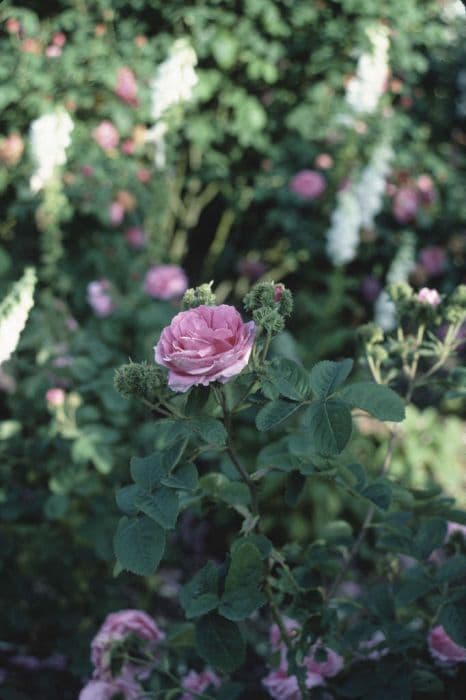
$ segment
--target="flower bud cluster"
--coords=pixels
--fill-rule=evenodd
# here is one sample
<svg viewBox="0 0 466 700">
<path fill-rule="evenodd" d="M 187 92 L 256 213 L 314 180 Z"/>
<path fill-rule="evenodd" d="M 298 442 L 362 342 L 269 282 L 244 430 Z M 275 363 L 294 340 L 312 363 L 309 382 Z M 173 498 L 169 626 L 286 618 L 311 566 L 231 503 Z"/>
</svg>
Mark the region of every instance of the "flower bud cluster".
<svg viewBox="0 0 466 700">
<path fill-rule="evenodd" d="M 210 306 L 216 306 L 216 297 L 212 290 L 213 281 L 212 281 L 193 288 L 189 288 L 184 294 L 182 300 L 182 308 L 185 310 L 203 305 Z"/>
<path fill-rule="evenodd" d="M 125 398 L 143 398 L 149 400 L 153 400 L 157 395 L 162 387 L 166 386 L 166 379 L 165 374 L 162 369 L 143 362 L 141 363 L 130 363 L 122 366 L 116 370 L 114 378 L 114 385 L 116 390 Z"/>
<path fill-rule="evenodd" d="M 448 303 L 446 310 L 446 320 L 453 324 L 462 324 L 466 319 L 466 285 L 459 285 L 450 297 Z"/>
<path fill-rule="evenodd" d="M 261 282 L 254 286 L 252 290 L 246 295 L 243 301 L 245 309 L 252 313 L 253 319 L 257 325 L 265 330 L 269 334 L 274 335 L 282 331 L 285 324 L 285 318 L 291 315 L 293 307 L 293 298 L 291 293 L 282 283 L 266 282 Z"/>
</svg>

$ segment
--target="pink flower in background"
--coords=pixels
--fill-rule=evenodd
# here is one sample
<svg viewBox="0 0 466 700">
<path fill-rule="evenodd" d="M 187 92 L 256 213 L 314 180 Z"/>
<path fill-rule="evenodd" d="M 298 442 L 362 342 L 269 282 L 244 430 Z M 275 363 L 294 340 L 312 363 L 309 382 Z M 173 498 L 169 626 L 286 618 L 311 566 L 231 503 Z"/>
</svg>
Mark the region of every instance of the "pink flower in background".
<svg viewBox="0 0 466 700">
<path fill-rule="evenodd" d="M 202 306 L 179 313 L 173 319 L 170 325 L 163 330 L 159 341 L 155 348 L 155 361 L 169 369 L 168 384 L 173 391 L 185 392 L 195 385 L 208 385 L 214 381 L 225 383 L 240 373 L 248 363 L 254 340 L 256 331 L 254 322 L 244 323 L 238 311 L 233 306 L 223 305 L 214 307 Z"/>
<path fill-rule="evenodd" d="M 442 626 L 438 625 L 431 630 L 428 636 L 428 645 L 433 658 L 446 665 L 452 665 L 458 663 L 466 663 L 466 648 L 461 647 L 454 642 L 447 634 Z"/>
<path fill-rule="evenodd" d="M 314 645 L 309 656 L 305 657 L 304 662 L 308 672 L 326 677 L 334 677 L 343 667 L 343 658 L 333 650 L 327 647 L 322 647 L 322 645 Z M 328 657 L 323 661 L 319 661 L 315 658 L 317 650 L 324 648 Z"/>
<path fill-rule="evenodd" d="M 253 260 L 245 258 L 241 260 L 238 264 L 238 270 L 240 274 L 254 281 L 258 280 L 266 271 L 267 269 L 266 265 L 262 262 L 258 260 Z"/>
<path fill-rule="evenodd" d="M 446 267 L 447 257 L 445 252 L 440 246 L 430 246 L 422 249 L 419 254 L 419 260 L 425 273 L 430 277 L 436 276 L 442 273 Z"/>
<path fill-rule="evenodd" d="M 53 35 L 52 42 L 55 45 L 59 47 L 63 47 L 66 43 L 66 35 L 62 32 L 58 32 Z"/>
<path fill-rule="evenodd" d="M 136 145 L 133 139 L 126 139 L 122 144 L 121 148 L 122 152 L 126 155 L 132 155 L 135 151 Z"/>
<path fill-rule="evenodd" d="M 186 275 L 182 268 L 176 265 L 157 265 L 150 268 L 145 277 L 144 288 L 147 293 L 154 298 L 164 300 L 179 298 L 183 295 L 187 288 L 188 282 Z"/>
<path fill-rule="evenodd" d="M 446 541 L 453 535 L 458 534 L 462 535 L 462 537 L 466 539 L 466 525 L 464 525 L 450 521 L 447 521 L 447 530 Z"/>
<path fill-rule="evenodd" d="M 24 150 L 24 141 L 18 133 L 13 133 L 6 137 L 1 139 L 0 140 L 0 163 L 3 163 L 8 166 L 15 166 L 21 158 Z"/>
<path fill-rule="evenodd" d="M 111 681 L 95 680 L 90 681 L 81 691 L 78 700 L 112 700 L 114 698 L 123 696 L 124 700 L 136 700 L 141 697 L 142 691 L 141 686 L 130 679 L 117 678 Z"/>
<path fill-rule="evenodd" d="M 138 249 L 144 247 L 147 241 L 146 235 L 144 231 L 140 226 L 134 226 L 127 229 L 125 233 L 125 237 L 128 244 L 133 248 Z"/>
<path fill-rule="evenodd" d="M 262 683 L 270 695 L 275 700 L 301 700 L 302 697 L 299 688 L 296 676 L 289 676 L 286 667 L 282 666 L 280 668 L 272 670 L 266 677 L 262 679 Z"/>
<path fill-rule="evenodd" d="M 422 204 L 426 205 L 430 205 L 435 201 L 436 197 L 436 192 L 434 184 L 432 178 L 426 174 L 421 174 L 417 179 L 416 183 Z"/>
<path fill-rule="evenodd" d="M 326 182 L 324 177 L 319 172 L 311 170 L 302 170 L 295 175 L 290 181 L 289 186 L 290 190 L 301 198 L 308 200 L 313 200 L 322 195 L 326 188 Z"/>
<path fill-rule="evenodd" d="M 404 224 L 415 219 L 420 205 L 418 192 L 414 187 L 408 186 L 403 186 L 398 188 L 395 194 L 393 204 L 393 215 L 398 222 Z"/>
<path fill-rule="evenodd" d="M 125 213 L 125 209 L 123 205 L 118 200 L 114 200 L 109 206 L 109 215 L 110 223 L 115 226 L 119 225 L 123 221 Z"/>
<path fill-rule="evenodd" d="M 90 165 L 83 165 L 81 169 L 82 174 L 86 177 L 90 177 L 94 174 L 94 170 L 92 166 Z"/>
<path fill-rule="evenodd" d="M 50 58 L 56 58 L 62 55 L 62 50 L 59 46 L 55 45 L 49 45 L 45 50 L 45 55 Z"/>
<path fill-rule="evenodd" d="M 63 405 L 65 401 L 65 393 L 62 388 L 54 387 L 48 390 L 45 395 L 47 403 L 52 407 L 58 407 Z"/>
<path fill-rule="evenodd" d="M 95 668 L 95 677 L 100 678 L 109 678 L 111 674 L 110 666 L 112 646 L 131 634 L 149 642 L 152 648 L 165 638 L 165 634 L 160 630 L 153 619 L 143 611 L 128 609 L 109 614 L 91 643 L 91 660 Z M 140 669 L 144 671 L 144 667 L 127 664 L 119 671 L 125 676 L 131 676 Z"/>
<path fill-rule="evenodd" d="M 389 651 L 387 647 L 382 645 L 386 638 L 384 634 L 381 630 L 377 630 L 369 639 L 360 643 L 358 648 L 365 654 L 368 659 L 377 660 L 388 654 Z"/>
<path fill-rule="evenodd" d="M 201 694 L 211 686 L 218 688 L 221 683 L 220 679 L 211 669 L 206 669 L 200 673 L 193 670 L 189 671 L 181 683 L 184 690 L 188 691 L 183 694 L 180 700 L 196 700 L 197 694 Z"/>
<path fill-rule="evenodd" d="M 146 184 L 150 181 L 151 177 L 151 171 L 148 169 L 144 168 L 140 168 L 137 172 L 137 178 L 142 184 Z"/>
<path fill-rule="evenodd" d="M 117 81 L 115 89 L 115 94 L 124 102 L 135 107 L 138 105 L 137 92 L 137 84 L 135 76 L 132 70 L 125 66 L 118 69 L 117 74 Z"/>
<path fill-rule="evenodd" d="M 273 624 L 270 629 L 269 637 L 271 646 L 274 651 L 278 650 L 282 642 L 281 633 L 279 628 L 277 624 Z M 286 632 L 290 638 L 296 635 L 300 628 L 300 626 L 298 622 L 288 617 L 284 617 L 283 620 Z"/>
<path fill-rule="evenodd" d="M 93 138 L 100 147 L 105 150 L 115 149 L 119 142 L 119 134 L 116 128 L 110 120 L 104 120 L 92 131 Z"/>
<path fill-rule="evenodd" d="M 441 298 L 437 290 L 424 287 L 418 292 L 417 297 L 418 301 L 424 304 L 434 307 L 438 306 L 441 302 Z"/>
<path fill-rule="evenodd" d="M 6 29 L 8 33 L 13 34 L 17 34 L 19 33 L 21 29 L 21 25 L 19 21 L 17 19 L 13 18 L 9 18 L 6 22 Z"/>
<path fill-rule="evenodd" d="M 323 170 L 329 170 L 333 165 L 333 158 L 329 154 L 325 153 L 321 153 L 316 157 L 315 162 L 315 166 Z"/>
<path fill-rule="evenodd" d="M 89 282 L 87 289 L 87 300 L 94 312 L 99 317 L 106 317 L 112 314 L 115 309 L 115 306 L 111 294 L 111 286 L 108 280 L 104 279 Z"/>
</svg>

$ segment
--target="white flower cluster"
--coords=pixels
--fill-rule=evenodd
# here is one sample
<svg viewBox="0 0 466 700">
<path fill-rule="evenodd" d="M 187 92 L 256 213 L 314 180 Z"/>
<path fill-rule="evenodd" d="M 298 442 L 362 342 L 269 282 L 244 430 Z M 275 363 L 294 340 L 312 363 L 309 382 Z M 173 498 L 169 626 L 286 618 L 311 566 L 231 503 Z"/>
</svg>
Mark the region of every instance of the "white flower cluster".
<svg viewBox="0 0 466 700">
<path fill-rule="evenodd" d="M 406 282 L 415 264 L 415 238 L 411 232 L 405 232 L 402 239 L 401 244 L 395 257 L 387 273 L 386 281 L 388 286 L 400 282 Z M 387 291 L 383 290 L 380 294 L 375 303 L 374 311 L 375 315 L 375 322 L 385 331 L 390 331 L 396 326 L 396 315 L 395 306 Z"/>
<path fill-rule="evenodd" d="M 151 83 L 152 101 L 151 116 L 157 122 L 165 113 L 173 105 L 189 101 L 192 96 L 193 90 L 199 80 L 195 70 L 197 63 L 197 55 L 186 39 L 178 39 L 173 45 L 169 56 L 158 68 L 155 76 Z"/>
<path fill-rule="evenodd" d="M 355 113 L 371 113 L 376 110 L 380 98 L 384 91 L 389 71 L 388 55 L 390 45 L 388 28 L 382 24 L 370 26 L 366 31 L 372 46 L 372 51 L 361 55 L 358 60 L 356 75 L 348 82 L 346 90 L 346 101 Z"/>
<path fill-rule="evenodd" d="M 391 145 L 384 139 L 374 150 L 369 163 L 363 170 L 358 181 L 341 190 L 337 196 L 337 205 L 332 214 L 330 227 L 327 232 L 327 253 L 335 265 L 341 265 L 351 262 L 355 257 L 359 242 L 359 234 L 361 227 L 370 228 L 374 227 L 374 220 L 382 207 L 386 179 L 389 172 L 393 153 Z"/>
<path fill-rule="evenodd" d="M 19 281 L 15 283 L 9 294 L 4 298 L 0 304 L 0 365 L 8 360 L 18 345 L 19 339 L 27 320 L 30 311 L 33 305 L 33 297 L 36 280 L 35 270 L 32 268 L 27 268 Z"/>
<path fill-rule="evenodd" d="M 63 166 L 66 162 L 66 150 L 71 142 L 71 133 L 75 125 L 68 113 L 64 108 L 60 108 L 55 111 L 43 115 L 31 123 L 30 129 L 30 144 L 32 155 L 36 165 L 36 169 L 30 180 L 30 185 L 32 192 L 36 193 L 43 189 L 53 178 L 58 167 Z"/>
</svg>

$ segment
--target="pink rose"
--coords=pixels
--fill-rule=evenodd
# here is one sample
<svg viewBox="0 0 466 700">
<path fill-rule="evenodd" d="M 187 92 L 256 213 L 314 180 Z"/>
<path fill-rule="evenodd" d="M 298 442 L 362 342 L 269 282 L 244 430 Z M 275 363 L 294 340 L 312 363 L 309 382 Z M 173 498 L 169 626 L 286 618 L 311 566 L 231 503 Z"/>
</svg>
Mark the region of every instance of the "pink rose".
<svg viewBox="0 0 466 700">
<path fill-rule="evenodd" d="M 430 205 L 435 201 L 436 195 L 435 187 L 432 178 L 426 174 L 421 174 L 417 179 L 416 183 L 422 204 L 426 205 Z"/>
<path fill-rule="evenodd" d="M 393 215 L 398 222 L 404 224 L 415 219 L 419 208 L 419 196 L 417 190 L 410 186 L 405 186 L 398 188 L 394 197 L 393 206 Z"/>
<path fill-rule="evenodd" d="M 115 149 L 119 142 L 119 134 L 116 128 L 110 120 L 104 120 L 93 130 L 92 134 L 94 139 L 101 148 L 105 150 Z"/>
<path fill-rule="evenodd" d="M 418 292 L 417 297 L 418 301 L 424 304 L 430 305 L 430 306 L 434 307 L 438 306 L 441 302 L 441 297 L 436 289 L 431 289 L 424 287 Z"/>
<path fill-rule="evenodd" d="M 153 649 L 166 635 L 159 629 L 153 619 L 144 612 L 139 610 L 128 609 L 109 614 L 91 643 L 91 660 L 95 668 L 95 676 L 99 678 L 111 678 L 110 662 L 112 646 L 131 634 L 149 642 Z M 125 676 L 131 676 L 140 669 L 144 672 L 144 667 L 127 664 L 119 672 Z"/>
<path fill-rule="evenodd" d="M 173 391 L 185 392 L 193 386 L 200 384 L 206 386 L 215 381 L 225 383 L 241 372 L 248 363 L 256 331 L 254 322 L 244 323 L 238 311 L 233 306 L 223 305 L 214 307 L 202 306 L 179 313 L 173 319 L 170 325 L 164 329 L 158 343 L 155 347 L 155 361 L 169 369 L 168 384 Z"/>
<path fill-rule="evenodd" d="M 206 669 L 200 673 L 193 670 L 189 671 L 186 677 L 182 681 L 182 686 L 184 690 L 188 691 L 183 694 L 180 700 L 194 700 L 197 695 L 193 695 L 193 693 L 197 694 L 201 694 L 211 686 L 218 688 L 221 683 L 220 679 L 211 669 Z"/>
<path fill-rule="evenodd" d="M 109 210 L 109 215 L 110 223 L 115 226 L 119 225 L 123 220 L 125 213 L 125 209 L 123 205 L 118 201 L 116 200 L 110 203 Z"/>
<path fill-rule="evenodd" d="M 135 76 L 132 70 L 127 67 L 120 67 L 117 72 L 117 83 L 115 89 L 115 94 L 124 102 L 135 107 L 138 105 L 137 92 L 137 85 Z"/>
<path fill-rule="evenodd" d="M 59 57 L 62 53 L 62 49 L 59 46 L 52 44 L 45 49 L 45 55 L 50 58 L 55 58 Z"/>
<path fill-rule="evenodd" d="M 112 681 L 94 680 L 90 681 L 81 691 L 78 700 L 111 700 L 121 695 L 126 700 L 136 700 L 141 697 L 142 690 L 140 685 L 130 680 L 118 678 Z"/>
<path fill-rule="evenodd" d="M 325 153 L 321 153 L 316 157 L 315 162 L 316 167 L 317 167 L 324 170 L 330 169 L 333 165 L 333 160 L 331 156 L 329 154 Z"/>
<path fill-rule="evenodd" d="M 466 662 L 466 648 L 461 647 L 454 642 L 446 633 L 443 626 L 439 625 L 432 629 L 428 636 L 428 646 L 433 657 L 442 664 L 449 665 Z"/>
<path fill-rule="evenodd" d="M 311 652 L 309 656 L 305 657 L 304 662 L 308 672 L 326 677 L 333 677 L 343 668 L 343 658 L 333 650 L 327 647 L 323 647 L 316 644 L 311 648 Z M 322 648 L 326 650 L 327 658 L 323 661 L 319 661 L 315 658 L 316 652 Z"/>
<path fill-rule="evenodd" d="M 419 260 L 425 273 L 430 277 L 436 276 L 442 273 L 446 265 L 446 254 L 444 250 L 438 246 L 430 246 L 422 249 L 419 254 Z"/>
<path fill-rule="evenodd" d="M 127 242 L 131 247 L 136 249 L 144 247 L 147 241 L 146 235 L 143 229 L 137 226 L 134 226 L 127 229 L 125 233 L 125 237 Z"/>
<path fill-rule="evenodd" d="M 63 405 L 65 401 L 65 392 L 60 388 L 55 387 L 49 389 L 46 393 L 46 400 L 50 407 L 58 407 Z"/>
<path fill-rule="evenodd" d="M 57 32 L 53 35 L 52 42 L 53 44 L 57 46 L 62 47 L 66 44 L 66 35 L 62 32 Z"/>
<path fill-rule="evenodd" d="M 87 300 L 94 312 L 99 317 L 105 317 L 111 315 L 115 309 L 115 306 L 111 294 L 110 295 L 111 287 L 109 281 L 105 279 L 101 279 L 89 283 L 87 289 Z"/>
<path fill-rule="evenodd" d="M 145 291 L 152 297 L 157 299 L 168 300 L 181 297 L 187 289 L 188 281 L 185 273 L 178 265 L 157 265 L 150 268 L 145 276 L 144 287 Z"/>
<path fill-rule="evenodd" d="M 302 696 L 298 684 L 296 676 L 289 676 L 286 668 L 282 666 L 279 668 L 271 671 L 266 677 L 262 679 L 262 683 L 270 695 L 275 700 L 301 700 Z"/>
<path fill-rule="evenodd" d="M 313 200 L 319 197 L 326 190 L 326 182 L 321 173 L 311 170 L 302 170 L 295 175 L 290 181 L 289 186 L 290 190 L 301 198 L 307 200 Z"/>
<path fill-rule="evenodd" d="M 130 155 L 134 154 L 136 146 L 134 140 L 130 139 L 126 139 L 122 144 L 121 148 L 122 152 L 126 155 Z"/>
<path fill-rule="evenodd" d="M 13 34 L 17 34 L 19 33 L 21 29 L 21 25 L 19 21 L 17 19 L 13 18 L 9 18 L 6 22 L 6 29 L 8 33 Z"/>
<path fill-rule="evenodd" d="M 282 642 L 281 633 L 279 628 L 277 624 L 273 624 L 270 629 L 269 635 L 271 647 L 275 651 L 279 649 Z M 294 637 L 299 630 L 300 626 L 298 622 L 288 617 L 284 617 L 283 620 L 286 632 L 290 638 Z"/>
<path fill-rule="evenodd" d="M 81 169 L 82 174 L 86 177 L 90 177 L 94 174 L 94 170 L 92 166 L 90 165 L 83 165 Z"/>
</svg>

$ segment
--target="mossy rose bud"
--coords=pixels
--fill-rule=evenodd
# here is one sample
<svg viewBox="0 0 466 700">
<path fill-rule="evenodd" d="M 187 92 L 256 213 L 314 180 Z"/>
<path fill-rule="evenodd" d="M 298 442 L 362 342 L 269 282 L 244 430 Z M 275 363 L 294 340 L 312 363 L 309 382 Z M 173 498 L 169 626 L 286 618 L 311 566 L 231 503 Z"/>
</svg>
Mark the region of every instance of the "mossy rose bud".
<svg viewBox="0 0 466 700">
<path fill-rule="evenodd" d="M 169 369 L 168 385 L 173 391 L 185 392 L 193 386 L 202 385 L 206 386 L 215 381 L 226 383 L 241 372 L 248 363 L 254 341 L 256 331 L 254 322 L 244 323 L 238 311 L 233 306 L 223 305 L 213 307 L 202 305 L 198 307 L 181 312 L 174 317 L 170 325 L 163 330 L 159 341 L 155 348 L 155 361 Z"/>
<path fill-rule="evenodd" d="M 203 284 L 197 287 L 188 289 L 185 293 L 182 299 L 182 308 L 185 310 L 191 308 L 195 308 L 202 305 L 211 306 L 216 306 L 216 297 L 212 290 L 213 281 L 210 282 Z"/>
</svg>

